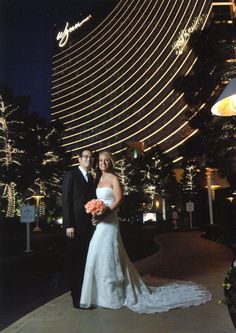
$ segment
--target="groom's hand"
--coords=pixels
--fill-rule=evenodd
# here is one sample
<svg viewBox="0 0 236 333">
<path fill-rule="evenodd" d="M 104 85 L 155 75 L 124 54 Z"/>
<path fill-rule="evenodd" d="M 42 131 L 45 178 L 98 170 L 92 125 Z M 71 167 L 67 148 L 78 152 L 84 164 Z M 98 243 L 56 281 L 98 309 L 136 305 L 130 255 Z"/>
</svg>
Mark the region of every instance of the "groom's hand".
<svg viewBox="0 0 236 333">
<path fill-rule="evenodd" d="M 74 239 L 74 228 L 73 227 L 71 228 L 67 228 L 66 231 L 66 236 L 72 239 L 73 237 Z"/>
</svg>

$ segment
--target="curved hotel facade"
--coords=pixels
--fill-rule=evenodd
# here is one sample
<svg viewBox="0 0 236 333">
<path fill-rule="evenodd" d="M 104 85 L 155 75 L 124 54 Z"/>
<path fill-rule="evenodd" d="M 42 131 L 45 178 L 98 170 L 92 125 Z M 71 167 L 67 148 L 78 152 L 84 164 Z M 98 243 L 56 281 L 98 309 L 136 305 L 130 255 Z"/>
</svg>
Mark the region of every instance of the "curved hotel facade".
<svg viewBox="0 0 236 333">
<path fill-rule="evenodd" d="M 88 16 L 73 26 L 68 24 L 66 28 L 58 36 L 58 43 L 64 44 L 57 48 L 53 60 L 52 93 L 52 120 L 60 119 L 66 127 L 63 139 L 63 145 L 76 159 L 79 149 L 88 146 L 97 151 L 104 149 L 108 149 L 117 155 L 125 150 L 129 142 L 143 142 L 145 151 L 158 144 L 164 152 L 176 156 L 178 147 L 196 132 L 190 127 L 186 114 L 188 107 L 181 93 L 173 89 L 173 81 L 180 76 L 189 74 L 196 61 L 196 57 L 188 45 L 188 41 L 192 32 L 206 27 L 211 20 L 212 2 L 207 0 L 122 0 L 112 2 L 113 6 L 103 19 L 96 24 L 94 15 Z"/>
</svg>

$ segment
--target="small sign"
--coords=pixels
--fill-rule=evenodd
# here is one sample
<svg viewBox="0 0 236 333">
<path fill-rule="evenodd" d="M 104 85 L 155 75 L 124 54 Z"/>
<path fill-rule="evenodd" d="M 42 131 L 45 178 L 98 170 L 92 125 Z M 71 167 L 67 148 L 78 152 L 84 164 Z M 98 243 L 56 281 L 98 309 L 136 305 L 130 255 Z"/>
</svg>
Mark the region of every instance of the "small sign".
<svg viewBox="0 0 236 333">
<path fill-rule="evenodd" d="M 173 211 L 172 213 L 172 217 L 173 219 L 177 219 L 178 218 L 178 214 L 177 211 Z"/>
<path fill-rule="evenodd" d="M 35 222 L 35 206 L 33 205 L 26 205 L 21 207 L 21 214 L 20 221 L 23 223 L 31 223 Z"/>
<path fill-rule="evenodd" d="M 144 224 L 148 222 L 153 223 L 157 222 L 157 218 L 156 213 L 154 213 L 148 212 L 150 213 L 143 213 L 143 222 Z"/>
<path fill-rule="evenodd" d="M 189 212 L 193 212 L 194 210 L 194 203 L 192 202 L 187 202 L 186 205 L 186 211 Z"/>
</svg>

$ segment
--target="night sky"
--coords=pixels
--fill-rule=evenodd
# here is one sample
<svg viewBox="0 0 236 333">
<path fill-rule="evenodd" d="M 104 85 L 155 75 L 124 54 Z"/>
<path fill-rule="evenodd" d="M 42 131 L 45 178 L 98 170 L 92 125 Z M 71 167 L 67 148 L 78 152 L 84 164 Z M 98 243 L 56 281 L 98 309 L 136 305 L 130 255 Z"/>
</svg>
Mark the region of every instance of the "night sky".
<svg viewBox="0 0 236 333">
<path fill-rule="evenodd" d="M 72 23 L 80 21 L 80 17 L 85 17 L 95 6 L 100 4 L 102 0 L 0 0 L 0 23 L 1 27 L 0 34 L 0 82 L 13 90 L 15 96 L 30 96 L 29 112 L 36 112 L 48 120 L 50 120 L 50 96 L 51 74 L 51 62 L 53 51 L 53 47 L 58 29 L 63 31 L 66 22 L 72 20 Z"/>
</svg>

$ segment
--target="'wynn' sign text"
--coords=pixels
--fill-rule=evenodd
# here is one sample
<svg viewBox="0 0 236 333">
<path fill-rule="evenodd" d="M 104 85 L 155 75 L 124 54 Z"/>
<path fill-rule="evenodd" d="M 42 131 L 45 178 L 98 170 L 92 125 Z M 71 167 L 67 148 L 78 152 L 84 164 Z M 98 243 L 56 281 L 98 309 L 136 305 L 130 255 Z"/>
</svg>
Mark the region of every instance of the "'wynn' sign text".
<svg viewBox="0 0 236 333">
<path fill-rule="evenodd" d="M 80 27 L 92 17 L 91 15 L 90 15 L 85 18 L 85 19 L 80 22 L 76 23 L 76 24 L 69 28 L 68 27 L 69 23 L 67 21 L 65 28 L 63 32 L 58 32 L 57 37 L 56 39 L 59 40 L 59 47 L 64 47 L 66 44 L 68 40 L 69 36 L 69 34 Z"/>
</svg>

